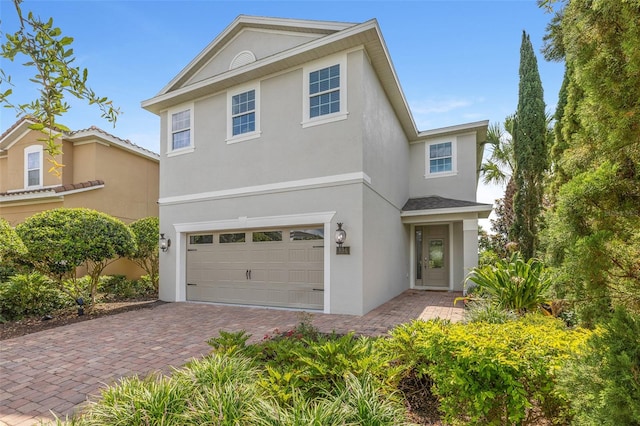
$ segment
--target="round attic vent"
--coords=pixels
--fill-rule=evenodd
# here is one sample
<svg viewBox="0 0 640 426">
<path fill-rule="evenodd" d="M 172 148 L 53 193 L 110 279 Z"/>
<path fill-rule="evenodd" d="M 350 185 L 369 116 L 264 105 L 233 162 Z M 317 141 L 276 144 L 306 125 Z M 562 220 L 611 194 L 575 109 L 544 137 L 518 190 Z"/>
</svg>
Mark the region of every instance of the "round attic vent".
<svg viewBox="0 0 640 426">
<path fill-rule="evenodd" d="M 231 62 L 229 69 L 233 69 L 250 63 L 256 61 L 255 55 L 250 51 L 243 51 L 238 53 Z"/>
</svg>

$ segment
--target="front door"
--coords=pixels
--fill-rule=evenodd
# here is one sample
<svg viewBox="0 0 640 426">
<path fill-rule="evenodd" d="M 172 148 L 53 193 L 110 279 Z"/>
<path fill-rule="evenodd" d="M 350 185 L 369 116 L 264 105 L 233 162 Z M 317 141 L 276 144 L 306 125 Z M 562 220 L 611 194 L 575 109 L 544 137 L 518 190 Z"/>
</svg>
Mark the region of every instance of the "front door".
<svg viewBox="0 0 640 426">
<path fill-rule="evenodd" d="M 415 231 L 416 275 L 415 286 L 433 289 L 449 289 L 449 225 L 426 225 L 424 226 L 416 226 Z"/>
</svg>

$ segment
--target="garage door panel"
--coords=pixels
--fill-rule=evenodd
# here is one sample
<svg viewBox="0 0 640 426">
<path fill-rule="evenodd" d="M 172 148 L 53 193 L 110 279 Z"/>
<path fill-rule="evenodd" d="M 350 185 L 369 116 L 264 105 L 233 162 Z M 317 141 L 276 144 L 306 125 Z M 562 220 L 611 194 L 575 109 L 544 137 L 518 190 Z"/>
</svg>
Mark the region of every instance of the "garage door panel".
<svg viewBox="0 0 640 426">
<path fill-rule="evenodd" d="M 257 240 L 252 242 L 252 230 L 245 231 L 246 242 L 221 243 L 217 233 L 207 239 L 208 243 L 193 243 L 203 238 L 189 238 L 187 257 L 187 282 L 197 285 L 187 287 L 187 299 L 192 300 L 269 306 L 322 309 L 324 303 L 323 284 L 324 261 L 323 260 L 322 239 L 309 240 L 299 239 L 298 235 L 309 236 L 305 231 L 290 238 L 290 229 L 278 231 L 259 232 Z M 276 236 L 282 241 L 264 241 L 265 236 Z"/>
</svg>

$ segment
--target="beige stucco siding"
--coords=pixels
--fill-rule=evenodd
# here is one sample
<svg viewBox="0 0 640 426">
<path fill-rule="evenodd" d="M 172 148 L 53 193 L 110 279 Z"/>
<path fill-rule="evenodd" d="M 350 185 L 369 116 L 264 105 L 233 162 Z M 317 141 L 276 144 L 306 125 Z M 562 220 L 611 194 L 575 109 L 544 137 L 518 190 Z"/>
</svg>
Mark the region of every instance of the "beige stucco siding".
<svg viewBox="0 0 640 426">
<path fill-rule="evenodd" d="M 13 227 L 22 222 L 27 218 L 42 211 L 63 207 L 64 205 L 61 199 L 59 201 L 40 203 L 23 203 L 11 205 L 0 205 L 0 216 L 9 222 Z"/>
<path fill-rule="evenodd" d="M 1 173 L 3 178 L 0 182 L 0 192 L 4 192 L 15 189 L 23 189 L 25 186 L 25 178 L 24 174 L 25 170 L 24 149 L 34 145 L 45 146 L 44 142 L 37 140 L 45 137 L 42 133 L 35 131 L 29 131 L 26 135 L 11 146 L 7 153 L 7 157 L 4 163 L 0 163 L 3 170 Z M 47 160 L 48 156 L 47 152 L 43 150 L 42 155 L 43 181 L 43 186 L 49 186 L 60 185 L 62 182 L 61 178 L 47 172 L 51 165 Z M 59 155 L 54 158 L 60 163 L 64 163 L 62 156 Z"/>
</svg>

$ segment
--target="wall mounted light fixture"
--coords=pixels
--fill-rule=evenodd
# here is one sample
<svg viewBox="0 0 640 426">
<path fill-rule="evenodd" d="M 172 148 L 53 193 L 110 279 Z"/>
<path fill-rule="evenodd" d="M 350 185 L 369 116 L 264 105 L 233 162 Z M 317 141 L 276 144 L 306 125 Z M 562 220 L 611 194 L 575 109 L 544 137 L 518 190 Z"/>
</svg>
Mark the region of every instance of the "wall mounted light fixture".
<svg viewBox="0 0 640 426">
<path fill-rule="evenodd" d="M 342 230 L 343 223 L 337 223 L 338 228 L 335 232 L 335 240 L 337 244 L 336 254 L 341 255 L 350 255 L 350 247 L 343 245 L 346 240 L 347 233 L 343 228 Z"/>
<path fill-rule="evenodd" d="M 159 244 L 159 248 L 164 252 L 166 252 L 169 248 L 171 245 L 171 240 L 164 237 L 164 233 L 161 233 L 160 235 Z"/>
</svg>

